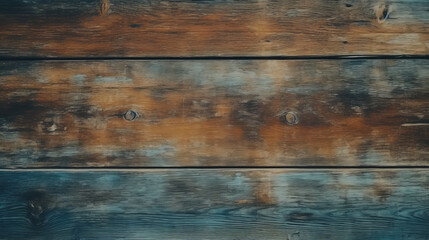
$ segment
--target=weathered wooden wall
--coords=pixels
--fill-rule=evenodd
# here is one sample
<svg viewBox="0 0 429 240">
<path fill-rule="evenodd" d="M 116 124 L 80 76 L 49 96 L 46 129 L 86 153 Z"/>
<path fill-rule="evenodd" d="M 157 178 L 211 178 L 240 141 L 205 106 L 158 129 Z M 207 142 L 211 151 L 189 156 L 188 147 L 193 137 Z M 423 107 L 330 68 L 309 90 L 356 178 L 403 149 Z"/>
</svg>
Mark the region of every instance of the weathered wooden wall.
<svg viewBox="0 0 429 240">
<path fill-rule="evenodd" d="M 159 0 L 1 0 L 0 5 L 0 240 L 57 239 L 65 240 L 108 239 L 281 239 L 285 240 L 354 239 L 383 240 L 429 240 L 429 0 L 247 0 Z"/>
</svg>

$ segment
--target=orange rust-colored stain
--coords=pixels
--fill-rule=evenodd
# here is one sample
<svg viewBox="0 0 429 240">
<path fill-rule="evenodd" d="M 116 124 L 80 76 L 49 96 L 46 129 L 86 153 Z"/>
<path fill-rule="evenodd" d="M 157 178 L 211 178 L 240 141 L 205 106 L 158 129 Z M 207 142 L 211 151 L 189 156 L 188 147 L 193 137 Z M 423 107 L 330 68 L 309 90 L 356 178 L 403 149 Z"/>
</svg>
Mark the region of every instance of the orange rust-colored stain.
<svg viewBox="0 0 429 240">
<path fill-rule="evenodd" d="M 271 189 L 272 191 L 270 182 L 267 181 L 267 182 L 260 183 L 255 187 L 254 194 L 256 204 L 264 204 L 266 205 L 275 204 L 274 200 L 272 198 Z"/>
</svg>

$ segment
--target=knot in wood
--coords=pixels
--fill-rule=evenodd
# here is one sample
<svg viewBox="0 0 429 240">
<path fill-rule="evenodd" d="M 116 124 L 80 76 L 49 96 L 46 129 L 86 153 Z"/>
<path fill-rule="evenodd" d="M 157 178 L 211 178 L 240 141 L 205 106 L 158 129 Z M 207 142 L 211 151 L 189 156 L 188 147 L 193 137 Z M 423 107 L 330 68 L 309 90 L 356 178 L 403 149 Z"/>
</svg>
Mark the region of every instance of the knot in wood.
<svg viewBox="0 0 429 240">
<path fill-rule="evenodd" d="M 281 118 L 282 122 L 283 122 L 289 125 L 296 125 L 299 121 L 297 116 L 296 113 L 292 112 L 286 112 L 282 114 L 280 118 Z"/>
<path fill-rule="evenodd" d="M 49 204 L 49 200 L 46 193 L 43 191 L 33 191 L 26 194 L 27 202 L 27 216 L 30 221 L 33 225 L 34 226 L 38 227 L 43 225 L 45 221 L 45 217 L 48 209 Z"/>
<path fill-rule="evenodd" d="M 133 110 L 129 110 L 127 111 L 123 114 L 123 118 L 128 121 L 135 121 L 139 116 L 139 114 L 135 111 Z"/>
<path fill-rule="evenodd" d="M 100 1 L 99 5 L 100 3 L 99 9 L 100 15 L 107 15 L 109 11 L 110 7 L 110 5 L 109 0 L 100 0 Z"/>
<path fill-rule="evenodd" d="M 391 7 L 390 9 L 389 5 L 382 4 L 375 8 L 375 9 L 377 20 L 380 23 L 384 23 L 389 17 L 390 12 L 391 14 Z"/>
</svg>

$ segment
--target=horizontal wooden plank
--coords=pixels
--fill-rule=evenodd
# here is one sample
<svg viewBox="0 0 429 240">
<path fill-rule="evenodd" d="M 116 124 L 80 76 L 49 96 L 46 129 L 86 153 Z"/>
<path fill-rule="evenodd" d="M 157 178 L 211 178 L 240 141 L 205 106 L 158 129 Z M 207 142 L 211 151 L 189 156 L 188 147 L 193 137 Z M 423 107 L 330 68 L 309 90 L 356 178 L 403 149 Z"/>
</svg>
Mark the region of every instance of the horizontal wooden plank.
<svg viewBox="0 0 429 240">
<path fill-rule="evenodd" d="M 350 55 L 429 54 L 429 6 L 427 0 L 384 0 L 380 1 L 366 0 L 260 0 L 256 1 L 210 0 L 195 1 L 187 0 L 153 1 L 129 0 L 58 0 L 54 1 L 42 0 L 1 0 L 0 5 L 0 56 L 46 56 L 69 57 L 102 56 L 138 57 L 147 56 L 243 56 Z"/>
<path fill-rule="evenodd" d="M 168 166 L 397 166 L 428 166 L 429 108 L 429 60 L 309 60 L 303 61 L 85 61 L 1 62 L 0 84 L 0 167 Z M 138 115 L 132 122 L 133 114 L 134 110 Z M 123 115 L 127 112 L 127 121 Z"/>
<path fill-rule="evenodd" d="M 429 171 L 414 169 L 398 170 L 278 170 L 274 169 L 256 170 L 224 170 L 155 170 L 95 172 L 75 171 L 0 171 L 0 239 L 213 239 L 348 239 L 401 240 L 405 239 L 424 240 L 429 238 Z"/>
</svg>

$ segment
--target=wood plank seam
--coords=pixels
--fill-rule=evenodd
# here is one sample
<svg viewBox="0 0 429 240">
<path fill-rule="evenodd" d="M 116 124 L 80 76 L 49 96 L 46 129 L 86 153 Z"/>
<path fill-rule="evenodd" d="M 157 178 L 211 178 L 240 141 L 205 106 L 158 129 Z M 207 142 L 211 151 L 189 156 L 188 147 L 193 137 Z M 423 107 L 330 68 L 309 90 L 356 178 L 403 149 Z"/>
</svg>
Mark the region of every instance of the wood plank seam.
<svg viewBox="0 0 429 240">
<path fill-rule="evenodd" d="M 131 60 L 129 61 L 138 60 L 171 60 L 190 61 L 199 60 L 203 61 L 218 60 L 285 60 L 334 60 L 357 59 L 368 60 L 375 59 L 373 60 L 402 59 L 429 59 L 429 54 L 424 54 L 422 55 L 320 55 L 302 56 L 298 55 L 292 56 L 277 55 L 265 56 L 198 56 L 185 56 L 181 57 L 169 56 L 157 56 L 135 57 L 127 57 L 123 56 L 113 57 L 95 57 L 91 56 L 85 57 L 48 57 L 26 56 L 0 56 L 0 61 L 78 61 L 95 60 L 106 61 L 110 60 L 114 61 Z"/>
</svg>

